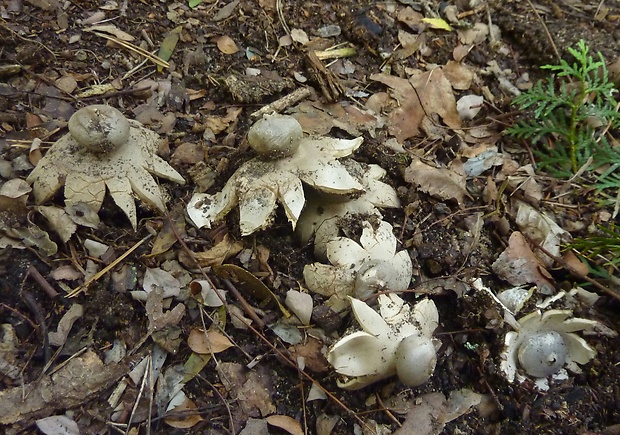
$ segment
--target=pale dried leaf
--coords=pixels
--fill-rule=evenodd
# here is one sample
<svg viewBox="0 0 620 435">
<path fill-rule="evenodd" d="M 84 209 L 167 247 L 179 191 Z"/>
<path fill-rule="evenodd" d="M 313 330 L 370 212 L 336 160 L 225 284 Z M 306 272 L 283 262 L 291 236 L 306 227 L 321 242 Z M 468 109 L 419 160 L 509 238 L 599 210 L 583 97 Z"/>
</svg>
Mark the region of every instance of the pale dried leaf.
<svg viewBox="0 0 620 435">
<path fill-rule="evenodd" d="M 435 435 L 440 434 L 447 423 L 471 411 L 472 408 L 480 403 L 482 396 L 479 394 L 467 389 L 451 391 L 448 400 L 442 393 L 438 392 L 430 393 L 416 397 L 415 402 L 411 404 L 405 420 L 400 428 L 394 432 L 394 435 L 404 435 L 414 433 L 420 435 Z"/>
<path fill-rule="evenodd" d="M 286 297 L 285 304 L 300 320 L 305 325 L 309 325 L 312 313 L 313 305 L 312 297 L 309 294 L 300 292 L 295 290 L 288 290 Z"/>
<path fill-rule="evenodd" d="M 465 197 L 468 196 L 465 186 L 466 182 L 465 177 L 449 169 L 443 168 L 436 168 L 424 163 L 418 158 L 414 158 L 410 166 L 406 168 L 404 177 L 406 181 L 415 185 L 425 192 L 442 200 L 455 199 L 461 208 L 464 204 Z"/>
<path fill-rule="evenodd" d="M 109 24 L 105 25 L 100 25 L 92 26 L 83 30 L 88 31 L 96 31 L 106 33 L 116 37 L 121 40 L 128 42 L 134 41 L 135 39 L 133 36 L 122 30 L 118 29 L 115 25 Z"/>
<path fill-rule="evenodd" d="M 201 329 L 192 329 L 188 338 L 188 345 L 192 351 L 201 354 L 217 354 L 235 345 L 226 337 L 226 336 L 215 330 L 211 330 L 206 332 Z"/>
<path fill-rule="evenodd" d="M 64 265 L 53 269 L 50 273 L 50 277 L 55 280 L 66 280 L 71 281 L 79 279 L 83 277 L 83 274 L 72 266 L 70 265 Z"/>
<path fill-rule="evenodd" d="M 143 287 L 146 292 L 149 293 L 156 289 L 162 290 L 162 297 L 165 298 L 178 296 L 180 292 L 180 282 L 168 272 L 159 268 L 147 268 L 144 276 Z"/>
<path fill-rule="evenodd" d="M 546 213 L 537 210 L 530 205 L 522 201 L 513 201 L 513 208 L 516 212 L 515 220 L 522 233 L 527 235 L 532 240 L 537 243 L 548 252 L 556 257 L 560 256 L 561 245 L 572 240 L 571 235 L 561 227 Z M 552 258 L 541 252 L 538 257 L 549 267 L 555 262 Z"/>
<path fill-rule="evenodd" d="M 218 11 L 213 18 L 213 21 L 216 22 L 224 20 L 228 18 L 232 15 L 232 13 L 238 4 L 239 4 L 240 0 L 233 0 L 232 2 L 227 4 Z"/>
<path fill-rule="evenodd" d="M 49 343 L 54 346 L 60 346 L 64 345 L 71 329 L 74 323 L 83 316 L 84 312 L 83 307 L 78 303 L 72 305 L 70 309 L 65 313 L 59 322 L 58 327 L 56 332 L 48 332 Z"/>
<path fill-rule="evenodd" d="M 91 208 L 87 205 L 83 203 L 77 203 L 75 204 L 65 206 L 65 211 L 76 224 L 86 227 L 97 229 L 100 223 L 99 215 Z"/>
<path fill-rule="evenodd" d="M 293 41 L 301 44 L 304 45 L 308 44 L 309 40 L 309 38 L 305 31 L 301 29 L 296 28 L 292 28 L 294 29 L 291 29 L 290 35 Z"/>
<path fill-rule="evenodd" d="M 226 290 L 214 289 L 213 288 L 208 280 L 195 280 L 190 283 L 190 289 L 193 295 L 203 304 L 210 307 L 221 307 L 226 299 Z"/>
<path fill-rule="evenodd" d="M 57 415 L 40 419 L 35 422 L 40 431 L 47 435 L 79 435 L 80 433 L 79 427 L 75 421 L 65 415 Z"/>
<path fill-rule="evenodd" d="M 48 221 L 52 229 L 60 236 L 61 240 L 65 243 L 70 239 L 77 229 L 77 225 L 73 221 L 69 215 L 61 208 L 50 206 L 39 206 L 37 209 Z"/>
<path fill-rule="evenodd" d="M 243 429 L 238 435 L 269 435 L 269 431 L 267 421 L 263 419 L 249 418 L 246 423 Z"/>
<path fill-rule="evenodd" d="M 0 195 L 9 198 L 14 199 L 22 197 L 28 194 L 32 190 L 26 181 L 18 178 L 14 178 L 7 181 L 0 187 Z"/>
<path fill-rule="evenodd" d="M 233 39 L 226 35 L 217 38 L 216 43 L 219 50 L 223 53 L 229 55 L 237 53 L 239 49 Z"/>
<path fill-rule="evenodd" d="M 470 120 L 474 118 L 480 110 L 484 101 L 484 97 L 471 94 L 461 97 L 457 102 L 456 107 L 459 114 L 463 120 Z"/>
<path fill-rule="evenodd" d="M 288 433 L 292 435 L 303 435 L 304 433 L 300 423 L 296 420 L 291 417 L 284 415 L 276 415 L 278 414 L 269 416 L 265 419 L 270 425 L 277 427 L 284 430 Z"/>
</svg>

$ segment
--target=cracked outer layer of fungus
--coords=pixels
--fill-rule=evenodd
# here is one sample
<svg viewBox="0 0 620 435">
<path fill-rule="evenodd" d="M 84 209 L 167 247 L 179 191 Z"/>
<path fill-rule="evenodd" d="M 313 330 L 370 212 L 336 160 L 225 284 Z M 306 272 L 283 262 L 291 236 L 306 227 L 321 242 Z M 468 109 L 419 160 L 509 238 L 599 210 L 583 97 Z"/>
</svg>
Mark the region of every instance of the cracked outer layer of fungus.
<svg viewBox="0 0 620 435">
<path fill-rule="evenodd" d="M 363 192 L 365 188 L 346 169 L 337 159 L 349 155 L 361 145 L 363 138 L 348 140 L 329 138 L 315 138 L 303 137 L 301 126 L 293 117 L 274 115 L 262 119 L 253 125 L 248 134 L 249 144 L 260 156 L 243 164 L 230 178 L 221 192 L 214 195 L 204 194 L 194 194 L 187 207 L 187 214 L 196 226 L 210 228 L 212 223 L 221 219 L 238 204 L 240 211 L 240 227 L 242 235 L 248 235 L 270 225 L 278 201 L 282 204 L 293 229 L 306 202 L 302 182 L 320 191 L 344 195 Z"/>
<path fill-rule="evenodd" d="M 576 332 L 593 332 L 599 329 L 601 325 L 597 321 L 571 317 L 573 311 L 552 309 L 544 312 L 535 311 L 519 319 L 520 330 L 507 332 L 505 339 L 505 348 L 501 355 L 501 362 L 500 366 L 502 374 L 512 383 L 515 379 L 521 383 L 529 376 L 540 390 L 547 390 L 549 386 L 548 377 L 559 379 L 567 379 L 567 374 L 564 367 L 575 373 L 582 373 L 579 365 L 588 363 L 596 354 L 596 350 L 589 345 L 585 340 L 576 334 Z"/>
<path fill-rule="evenodd" d="M 327 261 L 326 243 L 339 236 L 339 224 L 341 219 L 345 218 L 362 217 L 365 221 L 369 217 L 376 217 L 382 220 L 382 215 L 378 208 L 395 208 L 400 207 L 400 202 L 394 188 L 380 181 L 386 174 L 386 170 L 375 164 L 364 165 L 353 160 L 345 162 L 349 171 L 361 180 L 365 192 L 358 197 L 335 200 L 332 196 L 318 193 L 309 196 L 307 203 L 299 219 L 296 232 L 302 243 L 308 243 L 314 234 L 314 255 L 321 261 Z"/>
<path fill-rule="evenodd" d="M 334 311 L 341 311 L 346 305 L 347 296 L 354 296 L 360 299 L 365 299 L 380 291 L 402 291 L 407 290 L 412 277 L 412 263 L 408 253 L 404 250 L 397 252 L 397 240 L 389 223 L 382 220 L 376 229 L 369 223 L 365 221 L 359 243 L 345 237 L 336 237 L 326 243 L 326 251 L 328 259 L 331 264 L 313 263 L 305 266 L 303 272 L 306 285 L 311 291 L 330 298 L 328 303 Z"/>
<path fill-rule="evenodd" d="M 339 387 L 349 390 L 356 390 L 396 374 L 403 383 L 410 386 L 417 386 L 426 382 L 434 372 L 437 359 L 436 351 L 441 343 L 433 337 L 433 332 L 437 328 L 439 320 L 437 308 L 432 300 L 426 299 L 411 306 L 394 293 L 382 294 L 378 297 L 379 313 L 360 300 L 349 297 L 353 313 L 362 330 L 347 335 L 339 340 L 328 352 L 327 359 L 338 373 L 345 376 L 345 380 L 338 380 Z"/>
<path fill-rule="evenodd" d="M 105 105 L 93 105 L 78 110 L 69 120 L 69 133 L 58 140 L 49 150 L 28 177 L 27 182 L 32 183 L 36 203 L 41 204 L 48 200 L 64 185 L 65 205 L 84 203 L 98 213 L 101 206 L 107 189 L 112 198 L 128 217 L 134 230 L 137 224 L 136 208 L 133 193 L 150 206 L 164 213 L 165 209 L 161 191 L 151 174 L 182 184 L 185 182 L 181 175 L 156 154 L 160 138 L 158 134 L 145 128 L 138 121 L 128 120 L 115 108 Z"/>
</svg>

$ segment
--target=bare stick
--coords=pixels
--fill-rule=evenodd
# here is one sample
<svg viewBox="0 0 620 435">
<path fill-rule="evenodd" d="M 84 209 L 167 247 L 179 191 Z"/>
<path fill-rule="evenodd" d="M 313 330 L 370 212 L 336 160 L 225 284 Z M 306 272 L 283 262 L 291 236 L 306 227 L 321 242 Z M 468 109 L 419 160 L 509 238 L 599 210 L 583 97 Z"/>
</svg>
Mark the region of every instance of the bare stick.
<svg viewBox="0 0 620 435">
<path fill-rule="evenodd" d="M 28 269 L 28 276 L 32 277 L 39 285 L 44 292 L 52 299 L 55 299 L 59 294 L 53 287 L 41 274 L 33 265 L 30 265 Z"/>
<path fill-rule="evenodd" d="M 290 106 L 310 96 L 313 90 L 309 87 L 303 87 L 297 89 L 291 93 L 263 107 L 257 111 L 251 114 L 250 117 L 255 120 L 261 118 L 263 115 L 274 112 L 280 112 Z"/>
</svg>

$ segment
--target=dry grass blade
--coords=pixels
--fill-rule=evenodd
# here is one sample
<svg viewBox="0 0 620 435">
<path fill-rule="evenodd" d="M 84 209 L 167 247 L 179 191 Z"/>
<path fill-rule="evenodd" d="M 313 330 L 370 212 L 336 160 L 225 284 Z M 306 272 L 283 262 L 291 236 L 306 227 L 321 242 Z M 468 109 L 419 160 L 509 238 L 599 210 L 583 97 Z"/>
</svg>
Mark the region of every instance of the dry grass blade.
<svg viewBox="0 0 620 435">
<path fill-rule="evenodd" d="M 91 277 L 88 281 L 72 290 L 72 291 L 65 296 L 68 298 L 72 298 L 83 292 L 88 288 L 90 284 L 99 279 L 112 269 L 134 251 L 145 242 L 153 236 L 149 234 L 149 235 L 145 237 L 120 256 L 106 267 Z"/>
<path fill-rule="evenodd" d="M 165 68 L 169 68 L 169 63 L 161 59 L 155 55 L 129 42 L 121 40 L 113 36 L 103 33 L 95 31 L 91 32 L 96 35 L 111 41 L 117 44 L 146 58 L 154 63 L 159 66 Z"/>
</svg>

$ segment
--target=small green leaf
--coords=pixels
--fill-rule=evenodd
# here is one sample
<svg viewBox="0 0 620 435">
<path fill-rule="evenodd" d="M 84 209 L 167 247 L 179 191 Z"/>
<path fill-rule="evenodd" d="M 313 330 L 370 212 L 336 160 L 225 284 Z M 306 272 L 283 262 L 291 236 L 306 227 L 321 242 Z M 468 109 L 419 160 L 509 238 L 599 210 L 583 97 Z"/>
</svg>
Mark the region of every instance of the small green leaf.
<svg viewBox="0 0 620 435">
<path fill-rule="evenodd" d="M 178 41 L 182 30 L 182 25 L 168 32 L 161 45 L 157 56 L 161 59 L 167 62 L 170 59 Z M 160 66 L 158 66 L 158 71 L 160 72 L 164 69 Z"/>
</svg>

